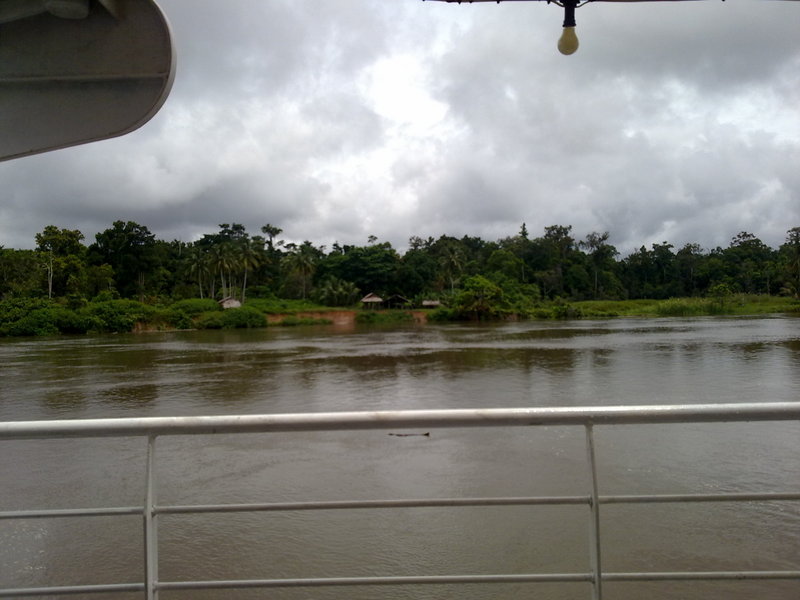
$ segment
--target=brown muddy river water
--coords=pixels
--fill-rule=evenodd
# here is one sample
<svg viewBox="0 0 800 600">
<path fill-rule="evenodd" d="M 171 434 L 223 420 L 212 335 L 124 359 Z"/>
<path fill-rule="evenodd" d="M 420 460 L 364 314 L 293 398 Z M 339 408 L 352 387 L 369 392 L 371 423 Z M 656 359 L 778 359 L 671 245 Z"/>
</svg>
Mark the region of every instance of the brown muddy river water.
<svg viewBox="0 0 800 600">
<path fill-rule="evenodd" d="M 221 332 L 185 332 L 0 342 L 0 421 L 447 408 L 800 401 L 800 319 L 775 317 L 508 323 L 487 325 L 427 325 L 393 329 L 324 327 Z M 586 495 L 589 483 L 583 430 L 577 426 L 536 428 L 431 430 L 431 436 L 397 437 L 383 431 L 158 438 L 158 478 L 160 504 L 232 503 L 477 496 Z M 159 516 L 160 578 L 165 581 L 390 575 L 426 575 L 589 571 L 587 506 L 423 508 Z M 595 433 L 601 494 L 800 491 L 800 424 L 783 423 L 598 426 Z M 605 571 L 752 570 L 800 570 L 800 502 L 718 503 L 601 506 L 603 566 Z M 145 439 L 0 441 L 0 510 L 142 505 L 144 491 Z M 142 522 L 140 516 L 0 520 L 0 588 L 142 581 Z M 161 599 L 346 599 L 525 598 L 556 600 L 591 598 L 589 583 L 526 584 L 161 592 Z M 800 599 L 799 581 L 605 584 L 605 599 Z M 92 595 L 127 600 L 141 595 Z"/>
</svg>

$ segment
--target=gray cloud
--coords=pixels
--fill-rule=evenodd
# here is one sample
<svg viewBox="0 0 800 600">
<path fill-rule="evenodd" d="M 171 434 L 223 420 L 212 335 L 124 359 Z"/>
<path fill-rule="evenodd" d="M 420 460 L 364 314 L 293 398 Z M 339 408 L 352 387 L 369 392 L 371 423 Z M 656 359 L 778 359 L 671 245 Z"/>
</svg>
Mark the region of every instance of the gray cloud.
<svg viewBox="0 0 800 600">
<path fill-rule="evenodd" d="M 591 3 L 578 10 L 579 53 L 565 58 L 554 50 L 561 26 L 561 10 L 544 2 L 460 5 L 410 0 L 276 0 L 269 2 L 198 0 L 161 0 L 173 28 L 178 55 L 178 72 L 172 94 L 160 113 L 142 129 L 122 138 L 0 164 L 0 245 L 31 248 L 34 235 L 48 224 L 81 229 L 89 239 L 117 219 L 135 219 L 166 239 L 192 240 L 223 222 L 243 222 L 253 234 L 267 221 L 283 227 L 286 239 L 363 244 L 371 233 L 402 247 L 410 235 L 478 235 L 490 240 L 515 234 L 524 220 L 533 236 L 552 224 L 573 224 L 576 237 L 607 229 L 622 252 L 667 239 L 674 244 L 724 245 L 740 230 L 751 231 L 773 246 L 783 242 L 787 228 L 800 225 L 800 43 L 800 7 L 795 3 Z"/>
</svg>

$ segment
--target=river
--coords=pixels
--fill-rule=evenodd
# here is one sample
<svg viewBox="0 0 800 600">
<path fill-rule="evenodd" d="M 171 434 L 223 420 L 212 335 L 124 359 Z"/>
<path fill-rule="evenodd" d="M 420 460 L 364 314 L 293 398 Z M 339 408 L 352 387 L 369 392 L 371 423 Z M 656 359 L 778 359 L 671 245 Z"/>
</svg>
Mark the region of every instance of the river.
<svg viewBox="0 0 800 600">
<path fill-rule="evenodd" d="M 197 331 L 0 341 L 0 421 L 401 409 L 800 401 L 800 318 L 770 317 L 500 323 L 483 325 L 413 325 L 391 328 L 326 326 L 245 331 Z M 159 502 L 173 504 L 479 496 L 565 495 L 589 493 L 583 432 L 580 428 L 433 430 L 429 436 L 397 437 L 384 431 L 159 438 Z M 547 507 L 430 508 L 159 517 L 161 580 L 588 571 L 587 507 Z M 800 427 L 796 422 L 598 427 L 596 433 L 601 494 L 800 491 Z M 800 570 L 800 503 L 764 502 L 679 505 L 610 505 L 602 507 L 603 565 L 605 571 L 742 570 Z M 142 505 L 146 443 L 142 439 L 0 442 L 0 510 Z M 0 521 L 0 588 L 142 581 L 142 519 L 135 517 Z M 327 599 L 531 598 L 557 600 L 590 597 L 589 584 L 538 584 L 265 590 L 161 593 L 164 599 L 242 598 Z M 795 599 L 800 597 L 800 581 L 696 583 L 607 583 L 606 599 Z M 140 598 L 138 594 L 117 594 L 109 598 Z"/>
</svg>

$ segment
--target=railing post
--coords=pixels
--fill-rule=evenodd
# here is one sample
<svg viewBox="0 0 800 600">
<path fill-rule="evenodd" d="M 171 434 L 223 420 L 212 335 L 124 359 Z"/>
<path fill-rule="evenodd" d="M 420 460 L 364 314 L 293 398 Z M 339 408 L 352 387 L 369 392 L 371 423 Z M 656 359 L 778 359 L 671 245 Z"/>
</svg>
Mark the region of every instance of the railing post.
<svg viewBox="0 0 800 600">
<path fill-rule="evenodd" d="M 146 493 L 144 509 L 144 533 L 145 555 L 145 590 L 147 600 L 158 600 L 157 584 L 158 580 L 158 545 L 156 516 L 154 510 L 156 498 L 155 449 L 156 435 L 149 435 L 148 440 L 146 470 Z"/>
<path fill-rule="evenodd" d="M 598 483 L 593 432 L 593 426 L 590 422 L 585 425 L 586 435 L 587 454 L 590 471 L 591 481 L 590 514 L 590 560 L 593 577 L 593 600 L 602 600 L 602 581 L 601 558 L 600 527 L 599 500 Z"/>
</svg>

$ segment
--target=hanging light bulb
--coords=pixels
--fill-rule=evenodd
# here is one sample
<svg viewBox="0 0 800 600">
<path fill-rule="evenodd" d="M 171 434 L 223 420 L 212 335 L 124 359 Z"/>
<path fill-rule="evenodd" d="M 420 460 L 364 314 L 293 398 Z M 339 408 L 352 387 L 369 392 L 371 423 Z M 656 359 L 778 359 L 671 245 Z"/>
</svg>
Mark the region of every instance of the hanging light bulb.
<svg viewBox="0 0 800 600">
<path fill-rule="evenodd" d="M 563 26 L 563 31 L 557 45 L 559 51 L 565 55 L 570 55 L 577 51 L 579 43 L 575 30 L 576 25 L 575 18 L 575 9 L 577 6 L 577 0 L 564 0 L 563 5 L 565 10 L 565 14 Z"/>
<path fill-rule="evenodd" d="M 564 27 L 563 30 L 562 35 L 558 41 L 558 50 L 565 55 L 570 55 L 577 51 L 579 45 L 579 41 L 575 32 L 575 26 L 570 27 Z"/>
</svg>

